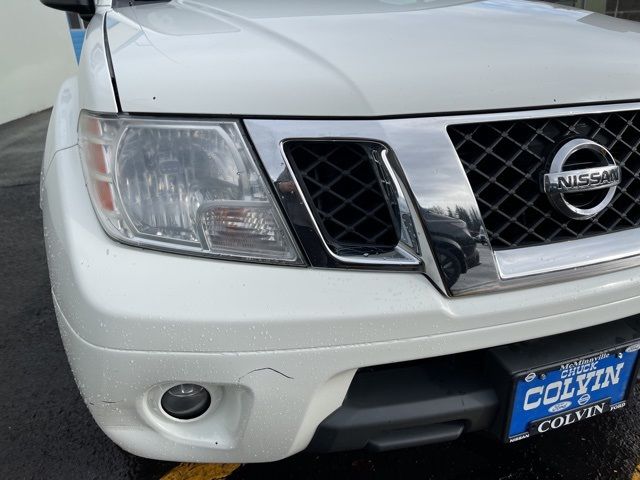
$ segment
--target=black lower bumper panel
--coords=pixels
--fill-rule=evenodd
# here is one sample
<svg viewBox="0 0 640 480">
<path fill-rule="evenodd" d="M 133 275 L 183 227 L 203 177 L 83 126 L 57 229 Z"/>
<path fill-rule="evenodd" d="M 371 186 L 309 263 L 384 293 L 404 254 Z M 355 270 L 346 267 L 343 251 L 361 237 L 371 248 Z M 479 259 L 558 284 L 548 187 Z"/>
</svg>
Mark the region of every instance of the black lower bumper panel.
<svg viewBox="0 0 640 480">
<path fill-rule="evenodd" d="M 454 440 L 465 432 L 486 431 L 500 438 L 507 414 L 511 381 L 515 373 L 596 352 L 640 338 L 640 315 L 583 330 L 484 350 L 411 362 L 363 368 L 356 373 L 343 404 L 320 424 L 308 449 L 317 452 L 327 452 L 362 449 L 379 451 L 410 447 Z"/>
</svg>

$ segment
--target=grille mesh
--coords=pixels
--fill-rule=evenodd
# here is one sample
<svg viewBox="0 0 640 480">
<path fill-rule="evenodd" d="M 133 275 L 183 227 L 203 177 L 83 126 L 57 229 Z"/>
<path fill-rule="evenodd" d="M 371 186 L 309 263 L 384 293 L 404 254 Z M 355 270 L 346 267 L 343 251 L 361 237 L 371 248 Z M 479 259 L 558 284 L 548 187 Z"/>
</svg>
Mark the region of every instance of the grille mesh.
<svg viewBox="0 0 640 480">
<path fill-rule="evenodd" d="M 330 248 L 338 254 L 380 253 L 393 250 L 399 241 L 398 207 L 391 192 L 391 186 L 380 165 L 380 152 L 385 148 L 378 143 L 357 141 L 291 140 L 284 143 L 284 150 L 324 237 Z"/>
<path fill-rule="evenodd" d="M 458 125 L 449 127 L 448 132 L 463 165 L 477 200 L 492 247 L 497 250 L 502 249 L 537 245 L 587 237 L 637 227 L 640 223 L 640 113 L 632 111 L 603 114 Z M 572 138 L 587 138 L 607 147 L 621 167 L 621 183 L 614 198 L 608 207 L 590 220 L 569 219 L 553 208 L 540 187 L 541 178 L 548 170 L 548 160 L 559 146 Z"/>
</svg>

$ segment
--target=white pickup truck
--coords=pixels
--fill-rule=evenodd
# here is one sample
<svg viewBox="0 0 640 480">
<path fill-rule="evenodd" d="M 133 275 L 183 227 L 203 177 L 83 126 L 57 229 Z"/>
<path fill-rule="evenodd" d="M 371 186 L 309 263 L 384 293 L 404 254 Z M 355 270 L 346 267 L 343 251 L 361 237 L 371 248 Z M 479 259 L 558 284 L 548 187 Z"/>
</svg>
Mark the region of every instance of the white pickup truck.
<svg viewBox="0 0 640 480">
<path fill-rule="evenodd" d="M 61 334 L 77 383 L 95 420 L 112 440 L 135 455 L 159 459 L 204 462 L 262 462 L 280 459 L 306 449 L 322 452 L 355 449 L 385 450 L 452 440 L 467 432 L 482 431 L 510 443 L 624 407 L 636 384 L 640 329 L 640 24 L 556 5 L 518 0 L 422 0 L 42 0 L 44 4 L 90 17 L 78 75 L 63 83 L 52 114 L 42 171 L 42 206 L 52 291 Z"/>
</svg>

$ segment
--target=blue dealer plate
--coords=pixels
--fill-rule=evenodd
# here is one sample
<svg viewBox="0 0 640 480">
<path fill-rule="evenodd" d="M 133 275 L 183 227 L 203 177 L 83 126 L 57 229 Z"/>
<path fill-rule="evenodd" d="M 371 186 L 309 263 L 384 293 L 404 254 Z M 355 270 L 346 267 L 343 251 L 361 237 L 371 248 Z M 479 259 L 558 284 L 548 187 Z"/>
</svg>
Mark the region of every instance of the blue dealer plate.
<svg viewBox="0 0 640 480">
<path fill-rule="evenodd" d="M 534 372 L 529 372 L 516 377 L 510 419 L 506 437 L 507 441 L 514 442 L 536 434 L 543 433 L 623 407 L 626 403 L 630 384 L 633 376 L 640 343 L 612 350 L 570 361 Z"/>
</svg>

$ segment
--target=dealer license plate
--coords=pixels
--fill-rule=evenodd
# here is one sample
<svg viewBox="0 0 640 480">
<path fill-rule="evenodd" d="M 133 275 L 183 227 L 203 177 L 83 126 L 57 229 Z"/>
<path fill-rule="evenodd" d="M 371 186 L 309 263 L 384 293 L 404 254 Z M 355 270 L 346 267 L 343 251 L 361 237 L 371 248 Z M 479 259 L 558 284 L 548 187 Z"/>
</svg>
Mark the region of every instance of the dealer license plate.
<svg viewBox="0 0 640 480">
<path fill-rule="evenodd" d="M 507 442 L 513 442 L 538 434 L 554 430 L 625 406 L 633 382 L 640 343 L 577 359 L 534 372 L 528 372 L 516 377 L 512 403 L 512 408 L 506 438 Z"/>
</svg>

